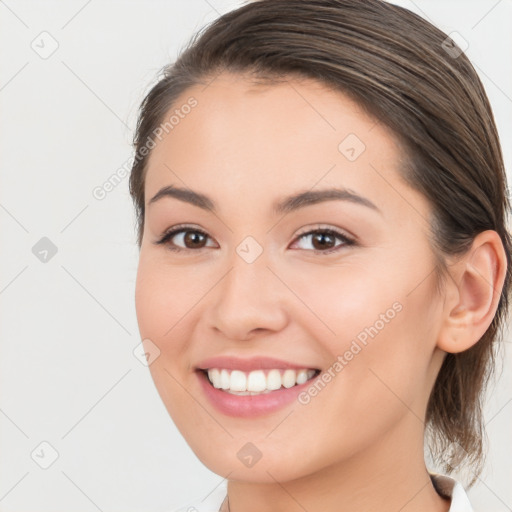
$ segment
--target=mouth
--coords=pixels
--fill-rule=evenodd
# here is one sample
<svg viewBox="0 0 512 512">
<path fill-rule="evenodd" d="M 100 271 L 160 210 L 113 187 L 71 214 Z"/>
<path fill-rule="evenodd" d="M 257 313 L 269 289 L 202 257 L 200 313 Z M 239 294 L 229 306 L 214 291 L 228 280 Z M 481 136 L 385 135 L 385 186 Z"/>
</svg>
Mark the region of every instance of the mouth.
<svg viewBox="0 0 512 512">
<path fill-rule="evenodd" d="M 213 367 L 214 368 L 198 369 L 198 371 L 204 374 L 207 380 L 212 387 L 229 394 L 242 396 L 249 395 L 262 395 L 272 393 L 280 390 L 287 389 L 304 384 L 319 375 L 321 369 L 309 368 L 294 369 L 290 368 L 284 369 L 270 368 L 260 369 L 249 371 L 245 371 L 237 369 Z"/>
</svg>

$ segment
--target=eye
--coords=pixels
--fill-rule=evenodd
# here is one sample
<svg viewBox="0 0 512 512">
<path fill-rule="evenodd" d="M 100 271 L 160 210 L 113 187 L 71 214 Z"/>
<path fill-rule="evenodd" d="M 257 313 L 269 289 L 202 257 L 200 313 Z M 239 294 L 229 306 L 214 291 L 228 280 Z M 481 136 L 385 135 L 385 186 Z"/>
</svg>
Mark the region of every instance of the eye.
<svg viewBox="0 0 512 512">
<path fill-rule="evenodd" d="M 309 239 L 315 253 L 328 254 L 339 251 L 342 247 L 355 245 L 355 240 L 331 228 L 319 228 L 307 232 L 300 235 L 296 240 L 298 240 L 301 249 L 307 249 L 308 242 L 304 243 L 305 240 Z M 336 244 L 336 239 L 340 240 L 340 243 Z"/>
<path fill-rule="evenodd" d="M 203 230 L 189 226 L 176 226 L 165 233 L 160 239 L 154 243 L 157 244 L 167 245 L 168 249 L 178 252 L 189 249 L 195 250 L 205 248 L 205 242 L 210 238 Z"/>
<path fill-rule="evenodd" d="M 309 238 L 313 248 L 312 252 L 324 255 L 339 251 L 343 247 L 354 245 L 356 244 L 355 240 L 338 231 L 331 228 L 319 228 L 305 232 L 299 236 L 294 240 L 298 240 L 299 249 L 307 249 L 308 242 L 303 243 Z M 185 226 L 181 225 L 175 227 L 164 233 L 162 237 L 154 243 L 160 245 L 166 245 L 168 249 L 177 252 L 189 250 L 198 250 L 207 247 L 207 242 L 210 236 L 202 230 L 191 226 Z M 336 245 L 336 239 L 340 241 Z"/>
</svg>

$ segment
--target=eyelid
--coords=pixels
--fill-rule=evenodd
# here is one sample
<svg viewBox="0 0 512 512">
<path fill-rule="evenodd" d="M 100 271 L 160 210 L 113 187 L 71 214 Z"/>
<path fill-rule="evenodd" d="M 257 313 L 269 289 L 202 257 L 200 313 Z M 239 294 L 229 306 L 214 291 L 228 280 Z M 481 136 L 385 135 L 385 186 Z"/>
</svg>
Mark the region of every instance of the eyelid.
<svg viewBox="0 0 512 512">
<path fill-rule="evenodd" d="M 304 228 L 296 234 L 292 242 L 292 245 L 297 242 L 303 237 L 307 235 L 312 235 L 318 232 L 325 232 L 330 233 L 339 239 L 343 239 L 343 243 L 330 249 L 322 250 L 317 249 L 305 251 L 316 254 L 328 254 L 338 252 L 340 247 L 352 246 L 357 244 L 357 239 L 354 235 L 346 233 L 346 231 L 339 228 L 317 223 L 314 228 L 311 226 Z M 166 230 L 160 238 L 153 243 L 157 244 L 166 245 L 169 239 L 180 233 L 188 231 L 200 233 L 212 241 L 213 239 L 206 231 L 199 227 L 188 224 L 178 224 Z M 191 249 L 175 246 L 168 249 L 177 252 L 198 252 L 208 247 L 202 247 L 198 249 Z"/>
<path fill-rule="evenodd" d="M 204 230 L 200 227 L 188 224 L 177 224 L 164 231 L 164 233 L 155 241 L 153 243 L 158 245 L 162 244 L 166 244 L 169 239 L 181 232 L 191 231 L 200 233 L 213 240 L 211 236 Z M 188 250 L 177 247 L 176 250 Z"/>
<path fill-rule="evenodd" d="M 301 230 L 297 233 L 296 238 L 298 238 L 303 235 L 313 232 L 322 230 L 335 232 L 344 237 L 351 240 L 356 241 L 357 237 L 346 230 L 327 224 L 318 223 L 313 225 L 313 227 L 308 227 Z"/>
<path fill-rule="evenodd" d="M 352 246 L 357 246 L 358 242 L 356 237 L 348 234 L 339 228 L 321 226 L 313 228 L 307 228 L 298 234 L 297 234 L 292 243 L 293 246 L 306 236 L 311 236 L 317 233 L 327 233 L 341 241 L 341 243 L 331 248 L 323 250 L 314 249 L 305 251 L 306 253 L 310 253 L 327 256 L 328 255 L 338 253 L 345 248 Z"/>
</svg>

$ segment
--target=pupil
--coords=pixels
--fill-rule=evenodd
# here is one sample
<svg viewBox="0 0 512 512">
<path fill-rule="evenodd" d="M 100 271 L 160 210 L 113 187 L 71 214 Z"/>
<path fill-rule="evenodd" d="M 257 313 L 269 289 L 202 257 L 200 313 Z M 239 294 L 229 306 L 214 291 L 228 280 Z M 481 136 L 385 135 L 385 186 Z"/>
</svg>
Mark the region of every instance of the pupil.
<svg viewBox="0 0 512 512">
<path fill-rule="evenodd" d="M 201 242 L 200 238 L 204 237 L 201 233 L 195 232 L 187 232 L 185 238 L 185 243 L 188 248 L 188 243 L 191 242 L 192 246 L 196 245 Z"/>
<path fill-rule="evenodd" d="M 332 235 L 328 234 L 320 233 L 318 233 L 314 235 L 314 245 L 317 241 L 320 249 L 325 249 L 327 245 L 328 246 L 330 247 L 333 241 L 333 239 Z M 328 239 L 328 240 L 326 244 L 326 239 Z M 319 247 L 314 247 L 317 248 Z"/>
</svg>

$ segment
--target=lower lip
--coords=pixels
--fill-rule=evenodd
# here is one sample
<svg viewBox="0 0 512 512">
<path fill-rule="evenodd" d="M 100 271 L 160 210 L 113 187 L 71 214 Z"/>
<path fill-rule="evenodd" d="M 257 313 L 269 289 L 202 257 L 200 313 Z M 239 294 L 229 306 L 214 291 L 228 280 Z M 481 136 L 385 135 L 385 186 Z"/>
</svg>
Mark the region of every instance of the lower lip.
<svg viewBox="0 0 512 512">
<path fill-rule="evenodd" d="M 315 379 L 315 377 L 302 384 L 294 386 L 290 388 L 283 388 L 267 393 L 256 395 L 235 395 L 214 387 L 210 382 L 206 374 L 201 371 L 196 371 L 202 387 L 207 397 L 220 412 L 229 416 L 248 418 L 272 413 L 282 408 L 296 400 L 299 393 L 310 386 Z"/>
</svg>

